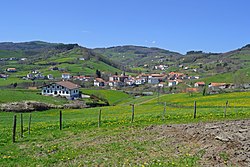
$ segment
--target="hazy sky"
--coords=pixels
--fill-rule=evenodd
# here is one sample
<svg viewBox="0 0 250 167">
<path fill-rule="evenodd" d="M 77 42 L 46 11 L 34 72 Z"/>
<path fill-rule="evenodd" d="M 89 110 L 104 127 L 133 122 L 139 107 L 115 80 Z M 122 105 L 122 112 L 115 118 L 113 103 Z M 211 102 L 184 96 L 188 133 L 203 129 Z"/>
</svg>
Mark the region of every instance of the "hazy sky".
<svg viewBox="0 0 250 167">
<path fill-rule="evenodd" d="M 76 43 L 90 48 L 132 44 L 137 45 L 158 47 L 183 53 L 190 50 L 201 50 L 209 52 L 223 52 L 238 48 L 250 43 L 250 9 L 250 0 L 1 0 L 0 21 L 0 41 L 10 41 L 17 42 L 22 41 L 41 40 L 49 42 Z"/>
</svg>

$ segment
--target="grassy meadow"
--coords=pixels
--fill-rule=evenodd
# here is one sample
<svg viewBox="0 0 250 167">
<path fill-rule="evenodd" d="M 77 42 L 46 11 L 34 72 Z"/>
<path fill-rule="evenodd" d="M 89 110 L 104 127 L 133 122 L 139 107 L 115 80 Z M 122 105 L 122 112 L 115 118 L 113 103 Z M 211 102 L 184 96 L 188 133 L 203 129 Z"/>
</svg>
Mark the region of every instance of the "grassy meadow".
<svg viewBox="0 0 250 167">
<path fill-rule="evenodd" d="M 91 93 L 107 99 L 114 106 L 80 109 L 67 109 L 63 110 L 63 130 L 59 131 L 59 110 L 55 109 L 43 112 L 32 112 L 31 135 L 28 134 L 28 127 L 29 113 L 24 113 L 24 137 L 20 138 L 20 117 L 19 113 L 12 113 L 0 112 L 0 166 L 97 166 L 95 165 L 105 166 L 199 166 L 198 162 L 200 155 L 192 153 L 188 146 L 183 146 L 183 154 L 176 156 L 172 153 L 174 148 L 166 143 L 165 139 L 148 138 L 144 129 L 150 125 L 173 124 L 185 123 L 206 122 L 231 119 L 246 119 L 250 118 L 250 92 L 234 93 L 204 96 L 200 94 L 194 94 L 190 96 L 187 94 L 174 94 L 160 95 L 159 100 L 157 95 L 134 98 L 122 92 L 110 90 L 81 90 L 85 93 Z M 27 92 L 20 90 L 1 90 L 1 95 L 0 99 L 1 103 L 11 100 L 15 101 L 22 98 L 37 100 L 54 103 L 63 103 L 63 101 L 53 101 L 53 97 L 43 97 L 39 95 L 34 91 Z M 17 132 L 16 143 L 12 143 L 12 127 L 14 114 L 17 114 Z M 131 104 L 135 104 L 135 118 L 133 123 L 131 123 Z M 197 118 L 193 119 L 193 102 L 197 100 Z M 98 128 L 98 114 L 101 108 L 102 112 L 102 118 L 101 127 Z M 224 116 L 224 107 L 227 100 L 229 101 L 226 118 Z M 166 102 L 166 113 L 164 113 L 164 102 Z M 167 144 L 164 149 L 161 148 L 163 143 Z M 18 97 L 12 99 L 14 94 Z"/>
</svg>

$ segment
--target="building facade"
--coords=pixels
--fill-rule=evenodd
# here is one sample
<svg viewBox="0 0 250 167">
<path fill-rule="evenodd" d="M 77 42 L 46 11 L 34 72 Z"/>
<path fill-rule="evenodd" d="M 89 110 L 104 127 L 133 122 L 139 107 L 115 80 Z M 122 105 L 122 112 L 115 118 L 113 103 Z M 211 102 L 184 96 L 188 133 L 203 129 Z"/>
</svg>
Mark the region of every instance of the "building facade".
<svg viewBox="0 0 250 167">
<path fill-rule="evenodd" d="M 69 99 L 73 99 L 77 97 L 79 97 L 79 86 L 71 82 L 67 81 L 60 81 L 62 82 L 57 82 L 46 85 L 42 87 L 42 95 L 60 96 L 61 96 L 65 97 Z"/>
</svg>

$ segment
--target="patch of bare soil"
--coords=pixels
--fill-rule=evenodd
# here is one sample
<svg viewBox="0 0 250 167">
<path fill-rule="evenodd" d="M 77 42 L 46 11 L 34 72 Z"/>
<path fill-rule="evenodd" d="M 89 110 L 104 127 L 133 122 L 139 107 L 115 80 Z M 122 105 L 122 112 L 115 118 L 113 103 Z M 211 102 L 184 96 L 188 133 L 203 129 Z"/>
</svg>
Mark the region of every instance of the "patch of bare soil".
<svg viewBox="0 0 250 167">
<path fill-rule="evenodd" d="M 197 153 L 200 151 L 204 152 L 199 163 L 203 166 L 250 166 L 250 120 L 239 120 L 235 121 L 229 121 L 210 123 L 185 124 L 177 125 L 166 125 L 156 126 L 152 125 L 144 129 L 147 131 L 157 133 L 161 136 L 165 138 L 173 139 L 173 147 L 177 143 L 185 145 L 189 147 L 191 146 L 192 152 Z"/>
<path fill-rule="evenodd" d="M 34 101 L 23 101 L 21 102 L 16 102 L 6 103 L 0 104 L 0 111 L 11 112 L 26 112 L 39 111 L 43 111 L 51 109 L 76 109 L 85 108 L 87 107 L 85 103 L 81 101 L 72 101 L 71 103 L 62 105 L 58 105 L 50 104 Z"/>
</svg>

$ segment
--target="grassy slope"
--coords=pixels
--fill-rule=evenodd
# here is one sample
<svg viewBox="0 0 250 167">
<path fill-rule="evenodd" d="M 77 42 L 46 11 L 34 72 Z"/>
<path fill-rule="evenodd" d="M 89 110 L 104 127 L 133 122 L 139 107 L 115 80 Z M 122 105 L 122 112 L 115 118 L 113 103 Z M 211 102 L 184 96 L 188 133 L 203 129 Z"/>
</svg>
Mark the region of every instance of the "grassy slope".
<svg viewBox="0 0 250 167">
<path fill-rule="evenodd" d="M 60 78 L 62 72 L 58 71 L 52 71 L 48 69 L 52 66 L 48 65 L 43 65 L 52 62 L 61 63 L 57 65 L 57 67 L 62 68 L 63 68 L 67 71 L 73 75 L 79 75 L 77 74 L 86 75 L 95 75 L 95 73 L 97 69 L 101 71 L 101 72 L 114 73 L 116 72 L 121 73 L 121 70 L 120 70 L 105 63 L 101 61 L 97 61 L 95 57 L 92 57 L 88 60 L 83 61 L 79 61 L 78 58 L 86 57 L 87 53 L 88 54 L 86 50 L 82 50 L 78 48 L 62 53 L 60 53 L 49 58 L 45 60 L 35 62 L 34 64 L 25 65 L 21 64 L 20 64 L 16 61 L 10 61 L 5 65 L 1 66 L 0 71 L 0 73 L 5 71 L 5 69 L 12 67 L 16 68 L 18 72 L 12 73 L 6 73 L 11 76 L 6 80 L 0 78 L 0 86 L 6 86 L 16 82 L 18 83 L 25 82 L 30 82 L 30 81 L 19 79 L 20 78 L 24 76 L 25 76 L 32 71 L 32 70 L 37 69 L 45 75 L 51 74 L 55 77 Z M 9 54 L 8 57 L 19 57 L 17 56 L 16 56 L 15 52 L 11 52 L 4 51 L 0 52 L 0 56 L 1 58 L 1 53 L 4 54 L 5 52 Z M 18 54 L 22 54 L 20 53 L 18 52 Z"/>
<path fill-rule="evenodd" d="M 107 99 L 107 101 L 108 101 L 110 105 L 114 105 L 120 103 L 129 98 L 131 97 L 127 94 L 121 91 L 109 90 L 94 90 L 86 89 L 82 89 L 80 90 L 84 93 L 82 94 L 87 94 L 91 95 L 92 94 L 98 97 L 103 99 Z"/>
<path fill-rule="evenodd" d="M 160 162 L 163 166 L 171 165 L 169 166 L 196 166 L 199 158 L 196 153 L 190 151 L 188 146 L 184 146 L 183 154 L 176 155 L 171 145 L 162 149 L 162 143 L 167 141 L 156 138 L 142 138 L 147 136 L 144 131 L 145 126 L 156 124 L 185 123 L 204 121 L 211 121 L 227 119 L 235 119 L 250 118 L 250 101 L 245 100 L 250 98 L 250 92 L 245 93 L 235 93 L 218 95 L 202 96 L 198 94 L 191 96 L 186 94 L 164 95 L 160 96 L 160 102 L 167 101 L 168 106 L 166 111 L 165 120 L 162 120 L 163 104 L 157 104 L 157 97 L 153 96 L 147 97 L 147 99 L 139 100 L 140 98 L 130 100 L 125 103 L 135 102 L 135 121 L 133 125 L 130 124 L 131 110 L 131 106 L 121 103 L 116 106 L 102 107 L 102 127 L 97 129 L 98 112 L 100 108 L 93 108 L 77 110 L 63 110 L 64 130 L 59 132 L 58 122 L 59 110 L 52 110 L 45 112 L 36 112 L 32 114 L 32 122 L 31 135 L 27 135 L 28 114 L 24 114 L 25 126 L 24 138 L 17 137 L 17 143 L 11 144 L 11 134 L 13 113 L 0 113 L 0 130 L 1 134 L 0 143 L 0 163 L 4 166 L 13 165 L 28 166 L 26 165 L 57 166 L 76 166 L 87 165 L 94 166 L 99 164 L 104 165 L 119 165 L 128 164 L 140 166 L 147 164 L 158 167 Z M 197 100 L 197 120 L 192 118 L 193 109 L 191 107 L 194 100 Z M 227 111 L 227 118 L 222 117 L 224 109 L 222 107 L 226 100 L 229 100 L 229 107 Z M 235 109 L 231 102 L 237 102 Z M 18 134 L 20 128 L 18 120 Z M 173 104 L 178 105 L 173 108 Z M 161 151 L 161 155 L 156 153 Z M 110 95 L 114 92 L 108 92 Z"/>
<path fill-rule="evenodd" d="M 19 58 L 23 57 L 23 53 L 20 51 L 14 51 L 0 50 L 0 58 L 7 58 L 14 57 Z"/>
<path fill-rule="evenodd" d="M 35 63 L 38 64 L 45 64 L 50 62 L 61 63 L 58 65 L 56 65 L 60 68 L 64 68 L 69 72 L 75 75 L 79 73 L 83 75 L 91 75 L 95 74 L 96 70 L 97 69 L 103 72 L 109 72 L 113 73 L 117 72 L 121 72 L 122 71 L 109 65 L 103 62 L 99 61 L 98 61 L 93 57 L 87 60 L 81 61 L 77 59 L 81 58 L 85 58 L 88 57 L 88 54 L 86 50 L 82 50 L 78 48 L 65 53 L 62 53 L 49 58 L 49 59 L 37 62 Z M 48 71 L 48 66 L 47 69 L 45 69 L 42 71 L 46 73 L 46 74 L 50 73 Z M 58 74 L 55 75 L 58 76 Z"/>
<path fill-rule="evenodd" d="M 10 89 L 12 90 L 5 89 L 1 89 L 0 92 L 1 94 L 0 99 L 0 103 L 15 102 L 30 100 L 35 101 L 43 102 L 53 104 L 62 104 L 66 103 L 66 100 L 64 99 L 51 97 L 49 96 L 43 96 L 39 94 L 40 92 L 41 91 L 31 90 L 20 90 Z"/>
</svg>

